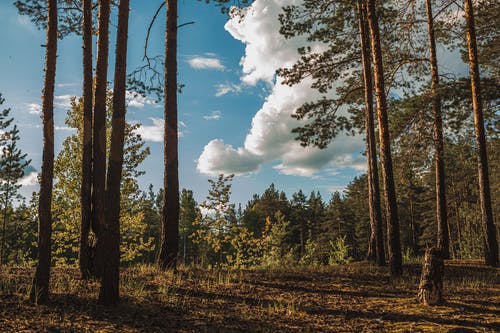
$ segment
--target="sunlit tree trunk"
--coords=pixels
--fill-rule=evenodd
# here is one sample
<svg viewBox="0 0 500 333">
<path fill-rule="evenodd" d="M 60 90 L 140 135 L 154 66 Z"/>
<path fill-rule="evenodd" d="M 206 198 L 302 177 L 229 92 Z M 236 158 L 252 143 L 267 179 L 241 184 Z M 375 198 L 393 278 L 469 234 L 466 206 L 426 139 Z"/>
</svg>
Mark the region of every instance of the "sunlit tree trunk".
<svg viewBox="0 0 500 333">
<path fill-rule="evenodd" d="M 158 258 L 158 263 L 161 268 L 175 268 L 177 259 L 179 230 L 179 191 L 178 168 L 178 134 L 177 111 L 177 0 L 167 0 L 166 44 L 165 48 L 164 111 L 165 122 L 164 131 L 164 201 L 162 209 L 162 229 L 160 250 Z"/>
<path fill-rule="evenodd" d="M 91 197 L 92 177 L 92 125 L 93 91 L 92 40 L 92 0 L 83 0 L 83 27 L 82 31 L 83 43 L 83 137 L 82 164 L 82 179 L 80 199 L 81 207 L 81 220 L 80 237 L 79 260 L 79 265 L 81 277 L 85 279 L 89 278 L 92 270 L 91 265 L 89 239 L 89 234 L 91 218 L 92 196 Z"/>
<path fill-rule="evenodd" d="M 472 0 L 464 0 L 464 9 L 466 21 L 466 31 L 471 84 L 472 98 L 477 150 L 479 187 L 482 222 L 485 235 L 485 264 L 492 266 L 499 266 L 498 242 L 496 236 L 496 229 L 493 218 L 490 190 L 487 153 L 486 141 L 482 105 L 478 56 Z"/>
<path fill-rule="evenodd" d="M 43 130 L 43 149 L 38 211 L 38 261 L 32 286 L 30 293 L 30 300 L 38 304 L 42 304 L 48 302 L 50 272 L 51 254 L 52 217 L 51 212 L 53 178 L 54 160 L 54 128 L 53 109 L 57 54 L 58 23 L 57 8 L 57 0 L 48 0 L 48 15 L 46 53 L 46 62 L 42 108 Z"/>
<path fill-rule="evenodd" d="M 375 0 L 367 0 L 367 16 L 371 38 L 371 48 L 373 61 L 375 89 L 376 94 L 380 147 L 380 156 L 384 186 L 384 196 L 386 207 L 388 247 L 390 269 L 392 277 L 399 277 L 402 273 L 402 261 L 399 224 L 398 214 L 391 153 L 389 128 L 387 112 L 387 106 L 384 77 L 384 73 L 378 19 L 376 11 Z"/>
<path fill-rule="evenodd" d="M 105 261 L 102 272 L 99 302 L 105 305 L 115 305 L 119 300 L 119 273 L 120 251 L 119 247 L 120 231 L 120 187 L 121 181 L 124 150 L 126 104 L 126 65 L 128 33 L 129 7 L 129 0 L 120 0 L 119 6 L 115 66 L 113 100 L 112 130 L 111 135 L 110 153 L 107 179 L 106 202 L 106 218 L 102 229 L 101 236 L 103 243 L 103 250 L 102 254 Z"/>
<path fill-rule="evenodd" d="M 98 277 L 102 269 L 103 260 L 102 255 L 102 248 L 105 244 L 100 241 L 100 230 L 104 224 L 105 216 L 105 208 L 104 204 L 105 196 L 106 158 L 106 100 L 108 60 L 109 48 L 109 30 L 110 4 L 109 0 L 101 0 L 99 6 L 98 42 L 96 72 L 95 93 L 94 102 L 93 139 L 92 200 L 92 221 L 91 225 L 96 237 L 96 245 L 94 261 L 95 272 Z"/>
<path fill-rule="evenodd" d="M 436 203 L 437 238 L 437 246 L 441 249 L 441 253 L 444 259 L 449 259 L 450 255 L 449 242 L 450 244 L 447 219 L 446 193 L 445 188 L 445 176 L 443 154 L 443 135 L 441 109 L 441 99 L 439 93 L 439 79 L 435 37 L 433 13 L 431 0 L 426 0 L 426 5 L 429 43 L 431 76 L 431 90 L 433 102 L 433 114 L 434 118 L 433 131 L 434 145 L 435 181 Z"/>
<path fill-rule="evenodd" d="M 378 171 L 376 147 L 374 118 L 373 105 L 373 90 L 372 71 L 370 57 L 370 40 L 366 14 L 366 7 L 362 0 L 358 0 L 357 6 L 358 8 L 358 15 L 360 39 L 360 44 L 362 59 L 364 85 L 365 107 L 366 150 L 367 154 L 368 178 L 368 186 L 370 225 L 370 236 L 367 259 L 374 261 L 380 266 L 385 265 L 385 257 L 382 224 Z"/>
</svg>

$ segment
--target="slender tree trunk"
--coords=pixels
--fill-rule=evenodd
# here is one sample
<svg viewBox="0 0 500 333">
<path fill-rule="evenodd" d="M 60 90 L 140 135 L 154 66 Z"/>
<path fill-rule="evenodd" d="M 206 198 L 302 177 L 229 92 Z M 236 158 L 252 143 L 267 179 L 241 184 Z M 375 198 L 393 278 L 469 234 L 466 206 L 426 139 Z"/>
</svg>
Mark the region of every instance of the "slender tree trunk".
<svg viewBox="0 0 500 333">
<path fill-rule="evenodd" d="M 103 250 L 102 254 L 106 262 L 103 266 L 99 299 L 100 303 L 107 305 L 113 305 L 117 304 L 119 300 L 119 296 L 120 228 L 120 186 L 121 182 L 124 148 L 126 103 L 126 65 L 128 33 L 129 7 L 129 0 L 120 0 L 119 6 L 117 36 L 114 82 L 113 99 L 112 131 L 111 135 L 110 154 L 107 178 L 106 203 L 106 219 L 102 229 L 101 236 L 103 243 Z"/>
<path fill-rule="evenodd" d="M 33 282 L 30 293 L 30 300 L 38 304 L 42 304 L 48 302 L 51 253 L 52 217 L 51 212 L 54 159 L 54 128 L 53 109 L 56 67 L 58 29 L 57 26 L 57 0 L 48 0 L 48 18 L 46 52 L 46 62 L 42 108 L 43 126 L 43 142 L 42 165 L 38 211 L 38 261 Z"/>
<path fill-rule="evenodd" d="M 434 148 L 435 152 L 434 156 L 435 170 L 436 213 L 437 229 L 437 246 L 441 249 L 441 253 L 444 259 L 449 259 L 450 255 L 448 226 L 447 219 L 446 192 L 444 163 L 443 158 L 444 151 L 443 144 L 443 135 L 441 109 L 441 100 L 439 92 L 439 79 L 435 37 L 434 32 L 434 24 L 431 0 L 426 0 L 426 5 L 429 43 L 431 76 L 432 80 L 431 86 L 431 90 L 433 102 L 433 111 L 434 121 L 433 128 Z"/>
<path fill-rule="evenodd" d="M 177 111 L 177 0 L 167 0 L 166 44 L 165 48 L 164 111 L 165 120 L 164 133 L 164 202 L 162 209 L 162 227 L 161 244 L 158 259 L 158 264 L 162 269 L 169 268 L 175 268 L 177 259 L 179 236 L 179 191 L 178 168 L 178 134 Z"/>
<path fill-rule="evenodd" d="M 100 0 L 99 14 L 98 41 L 96 72 L 96 81 L 94 103 L 94 131 L 93 142 L 92 197 L 92 217 L 91 226 L 96 236 L 96 242 L 94 262 L 95 275 L 100 276 L 103 263 L 102 252 L 104 244 L 100 241 L 100 231 L 105 222 L 105 207 L 104 203 L 105 199 L 106 159 L 106 110 L 107 88 L 107 79 L 109 44 L 109 30 L 110 4 L 109 0 Z"/>
<path fill-rule="evenodd" d="M 394 180 L 390 144 L 390 138 L 387 111 L 387 106 L 384 77 L 384 73 L 378 19 L 376 11 L 375 0 L 367 0 L 367 15 L 371 38 L 371 44 L 374 72 L 376 98 L 379 129 L 380 151 L 380 155 L 384 185 L 384 195 L 386 207 L 387 223 L 387 233 L 389 248 L 389 260 L 392 277 L 399 277 L 402 273 L 402 260 L 400 238 L 399 221 L 397 207 L 397 203 Z"/>
<path fill-rule="evenodd" d="M 385 265 L 385 256 L 382 223 L 377 159 L 375 135 L 374 115 L 373 108 L 373 88 L 372 73 L 370 57 L 370 47 L 369 28 L 367 23 L 366 8 L 362 0 L 358 0 L 358 14 L 360 38 L 360 45 L 362 52 L 362 59 L 364 86 L 365 106 L 366 149 L 368 163 L 368 190 L 369 200 L 370 226 L 371 227 L 369 249 L 367 259 L 374 261 L 380 266 Z"/>
<path fill-rule="evenodd" d="M 92 272 L 90 253 L 89 236 L 92 207 L 92 135 L 93 81 L 92 48 L 92 0 L 83 0 L 83 29 L 82 33 L 83 41 L 83 140 L 82 163 L 82 180 L 80 197 L 81 211 L 80 245 L 79 252 L 79 265 L 81 277 L 88 280 Z"/>
<path fill-rule="evenodd" d="M 494 223 L 490 191 L 487 151 L 481 96 L 479 65 L 476 38 L 474 17 L 472 0 L 464 0 L 464 9 L 466 21 L 466 30 L 470 72 L 473 108 L 477 148 L 478 172 L 481 210 L 483 229 L 485 233 L 485 264 L 495 267 L 499 266 L 498 242 L 496 236 L 496 227 Z"/>
</svg>

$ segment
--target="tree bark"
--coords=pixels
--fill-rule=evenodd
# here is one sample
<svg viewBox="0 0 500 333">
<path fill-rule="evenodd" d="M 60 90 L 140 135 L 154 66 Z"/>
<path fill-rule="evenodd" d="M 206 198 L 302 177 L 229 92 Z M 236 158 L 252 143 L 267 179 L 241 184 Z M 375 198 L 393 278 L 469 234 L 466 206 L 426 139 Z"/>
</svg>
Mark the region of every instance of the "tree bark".
<svg viewBox="0 0 500 333">
<path fill-rule="evenodd" d="M 100 0 L 98 34 L 98 48 L 97 53 L 96 76 L 94 104 L 94 114 L 93 159 L 92 182 L 93 187 L 92 192 L 92 217 L 91 226 L 96 236 L 94 264 L 95 274 L 99 276 L 103 266 L 102 249 L 104 245 L 100 240 L 100 231 L 105 222 L 105 207 L 104 203 L 105 199 L 106 159 L 106 110 L 107 88 L 107 79 L 109 44 L 109 30 L 110 4 L 109 0 Z"/>
<path fill-rule="evenodd" d="M 437 236 L 437 245 L 442 251 L 442 255 L 444 259 L 449 259 L 450 255 L 448 226 L 447 217 L 445 175 L 443 155 L 444 154 L 443 141 L 443 135 L 441 109 L 441 98 L 439 92 L 439 80 L 438 67 L 434 29 L 434 24 L 431 0 L 426 0 L 426 4 L 429 44 L 430 53 L 431 83 L 431 91 L 433 103 L 433 114 L 434 118 L 433 129 L 434 148 L 435 178 L 436 206 Z"/>
<path fill-rule="evenodd" d="M 400 238 L 399 221 L 398 214 L 391 153 L 389 128 L 387 112 L 387 103 L 385 91 L 384 73 L 378 19 L 376 11 L 375 0 L 367 0 L 367 16 L 371 38 L 371 45 L 377 106 L 377 112 L 379 128 L 380 151 L 380 155 L 384 185 L 384 196 L 386 207 L 388 247 L 391 276 L 398 277 L 402 274 L 402 260 Z"/>
<path fill-rule="evenodd" d="M 474 17 L 472 0 L 464 0 L 464 9 L 466 21 L 466 31 L 471 84 L 472 99 L 476 138 L 478 166 L 478 172 L 480 199 L 482 222 L 485 235 L 485 263 L 490 266 L 496 267 L 499 265 L 498 242 L 496 236 L 496 227 L 494 223 L 491 200 L 489 178 L 487 152 L 483 113 L 482 106 L 479 65 L 476 38 Z"/>
<path fill-rule="evenodd" d="M 370 47 L 369 28 L 367 22 L 366 6 L 362 0 L 358 0 L 357 6 L 358 8 L 358 15 L 360 39 L 360 44 L 362 59 L 364 85 L 365 113 L 366 147 L 368 174 L 368 186 L 370 225 L 370 238 L 367 259 L 375 262 L 380 266 L 385 265 L 385 256 L 382 223 L 377 159 L 375 133 L 373 105 L 373 88 L 372 71 L 370 57 Z"/>
<path fill-rule="evenodd" d="M 421 303 L 428 305 L 438 305 L 443 303 L 443 286 L 444 264 L 441 249 L 434 247 L 426 249 L 419 287 L 418 297 Z"/>
<path fill-rule="evenodd" d="M 107 178 L 106 201 L 106 219 L 102 229 L 101 238 L 103 242 L 103 257 L 107 261 L 103 267 L 99 300 L 104 305 L 114 305 L 118 303 L 119 299 L 119 274 L 120 252 L 119 246 L 120 232 L 120 186 L 121 182 L 124 148 L 126 104 L 126 76 L 129 6 L 129 0 L 120 0 L 119 6 L 115 65 L 113 99 L 113 104 L 112 127 L 109 162 Z"/>
<path fill-rule="evenodd" d="M 57 0 L 48 0 L 48 22 L 47 26 L 46 61 L 42 107 L 43 127 L 43 143 L 42 166 L 39 197 L 38 214 L 38 261 L 30 293 L 30 300 L 38 304 L 42 304 L 48 302 L 50 273 L 51 251 L 52 217 L 51 212 L 54 160 L 54 122 L 53 115 L 54 95 L 57 55 L 58 21 L 57 12 Z"/>
<path fill-rule="evenodd" d="M 90 254 L 89 235 L 91 218 L 92 200 L 92 133 L 93 83 L 92 38 L 92 0 L 83 0 L 83 27 L 82 31 L 83 43 L 83 139 L 82 162 L 82 179 L 80 196 L 81 210 L 80 246 L 79 251 L 79 265 L 81 277 L 87 280 L 91 275 L 92 270 Z"/>
<path fill-rule="evenodd" d="M 158 258 L 158 264 L 162 269 L 171 268 L 176 268 L 179 237 L 179 191 L 178 168 L 178 134 L 177 111 L 177 0 L 166 0 L 167 4 L 166 43 L 165 48 L 164 111 L 165 121 L 164 132 L 164 203 L 162 209 L 162 230 L 160 250 Z"/>
</svg>

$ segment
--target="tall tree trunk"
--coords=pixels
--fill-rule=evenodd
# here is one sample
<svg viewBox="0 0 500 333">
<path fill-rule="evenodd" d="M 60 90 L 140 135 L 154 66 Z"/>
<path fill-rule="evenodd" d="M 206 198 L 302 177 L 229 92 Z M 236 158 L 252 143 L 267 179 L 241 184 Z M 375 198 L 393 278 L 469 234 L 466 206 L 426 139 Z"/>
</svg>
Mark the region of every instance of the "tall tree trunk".
<svg viewBox="0 0 500 333">
<path fill-rule="evenodd" d="M 109 44 L 109 30 L 110 4 L 109 0 L 100 0 L 98 35 L 98 43 L 96 73 L 96 81 L 94 103 L 94 131 L 93 142 L 92 197 L 92 220 L 91 225 L 96 237 L 96 244 L 94 262 L 95 272 L 98 277 L 102 269 L 103 262 L 102 253 L 104 244 L 100 241 L 100 230 L 104 224 L 105 216 L 105 190 L 106 168 L 106 110 L 107 88 L 107 79 Z"/>
<path fill-rule="evenodd" d="M 482 106 L 480 80 L 478 55 L 476 39 L 474 16 L 472 0 L 464 0 L 464 9 L 466 21 L 466 30 L 470 72 L 473 108 L 477 148 L 478 170 L 481 212 L 483 227 L 485 234 L 485 264 L 496 267 L 499 265 L 498 242 L 496 236 L 496 228 L 494 223 L 490 192 L 487 151 L 484 123 Z"/>
<path fill-rule="evenodd" d="M 57 45 L 58 31 L 57 24 L 57 0 L 48 0 L 48 7 L 47 41 L 46 46 L 46 62 L 42 108 L 43 126 L 43 143 L 42 166 L 39 197 L 38 214 L 38 261 L 33 282 L 30 293 L 30 300 L 38 304 L 42 304 L 48 302 L 50 273 L 51 251 L 52 217 L 51 212 L 54 160 L 54 128 L 53 109 L 57 53 Z"/>
<path fill-rule="evenodd" d="M 394 180 L 390 144 L 390 138 L 387 111 L 387 106 L 384 77 L 384 73 L 378 19 L 376 11 L 375 0 L 367 0 L 367 15 L 371 38 L 371 44 L 374 72 L 376 98 L 379 129 L 380 151 L 380 155 L 384 185 L 384 195 L 386 207 L 387 223 L 387 233 L 389 249 L 389 259 L 391 274 L 394 278 L 402 275 L 402 260 L 400 238 L 399 221 L 397 207 L 397 203 Z"/>
<path fill-rule="evenodd" d="M 166 44 L 165 48 L 164 111 L 165 122 L 164 131 L 164 201 L 162 209 L 162 227 L 161 244 L 158 259 L 158 263 L 161 268 L 175 268 L 177 259 L 179 236 L 179 191 L 178 168 L 178 134 L 177 111 L 177 0 L 167 0 Z"/>
<path fill-rule="evenodd" d="M 432 80 L 431 86 L 431 90 L 433 102 L 433 111 L 434 121 L 433 128 L 434 148 L 435 152 L 434 156 L 435 170 L 436 213 L 437 229 L 437 246 L 441 249 L 441 253 L 444 259 L 449 259 L 450 255 L 448 226 L 447 217 L 446 194 L 445 175 L 443 155 L 444 154 L 443 141 L 443 135 L 441 109 L 441 100 L 439 92 L 439 79 L 435 37 L 434 30 L 434 24 L 431 0 L 426 0 L 426 5 L 429 43 L 431 76 Z"/>
<path fill-rule="evenodd" d="M 113 104 L 112 127 L 109 162 L 107 178 L 106 201 L 106 219 L 101 234 L 101 238 L 103 242 L 103 257 L 107 263 L 103 267 L 99 300 L 103 305 L 115 305 L 119 300 L 119 294 L 120 230 L 120 186 L 121 182 L 124 148 L 126 103 L 126 70 L 129 10 L 129 0 L 120 0 L 119 6 L 115 65 L 113 99 Z"/>
<path fill-rule="evenodd" d="M 80 198 L 81 208 L 81 225 L 80 232 L 79 265 L 81 277 L 84 279 L 88 279 L 92 270 L 90 254 L 89 235 L 91 218 L 92 200 L 92 135 L 93 81 L 92 48 L 92 0 L 83 0 L 83 27 L 82 31 L 83 43 L 83 136 L 82 167 L 82 178 Z"/>
<path fill-rule="evenodd" d="M 366 7 L 362 0 L 358 0 L 357 6 L 358 10 L 359 29 L 360 37 L 360 44 L 362 59 L 364 86 L 365 108 L 366 148 L 368 164 L 368 191 L 369 201 L 370 227 L 371 227 L 369 249 L 367 259 L 374 261 L 380 266 L 385 265 L 385 258 L 380 199 L 377 158 L 376 148 L 373 103 L 373 88 L 372 73 L 370 57 L 370 47 L 369 28 L 367 22 Z"/>
</svg>

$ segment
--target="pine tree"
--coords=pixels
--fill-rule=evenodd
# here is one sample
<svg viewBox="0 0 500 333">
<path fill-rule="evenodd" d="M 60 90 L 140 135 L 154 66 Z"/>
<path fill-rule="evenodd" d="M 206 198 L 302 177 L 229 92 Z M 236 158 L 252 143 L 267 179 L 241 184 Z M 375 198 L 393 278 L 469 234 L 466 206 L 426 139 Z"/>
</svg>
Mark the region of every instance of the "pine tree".
<svg viewBox="0 0 500 333">
<path fill-rule="evenodd" d="M 7 237 L 6 232 L 7 228 L 13 208 L 14 200 L 22 199 L 17 190 L 22 186 L 17 183 L 24 176 L 24 171 L 30 163 L 30 160 L 26 160 L 27 154 L 23 154 L 18 146 L 19 136 L 19 131 L 15 124 L 11 129 L 10 127 L 14 119 L 9 117 L 10 109 L 4 109 L 0 114 L 0 203 L 0 207 L 2 214 L 2 230 L 0 248 L 0 265 L 5 264 L 7 260 L 6 245 L 6 241 Z M 0 106 L 5 102 L 0 93 Z"/>
</svg>

